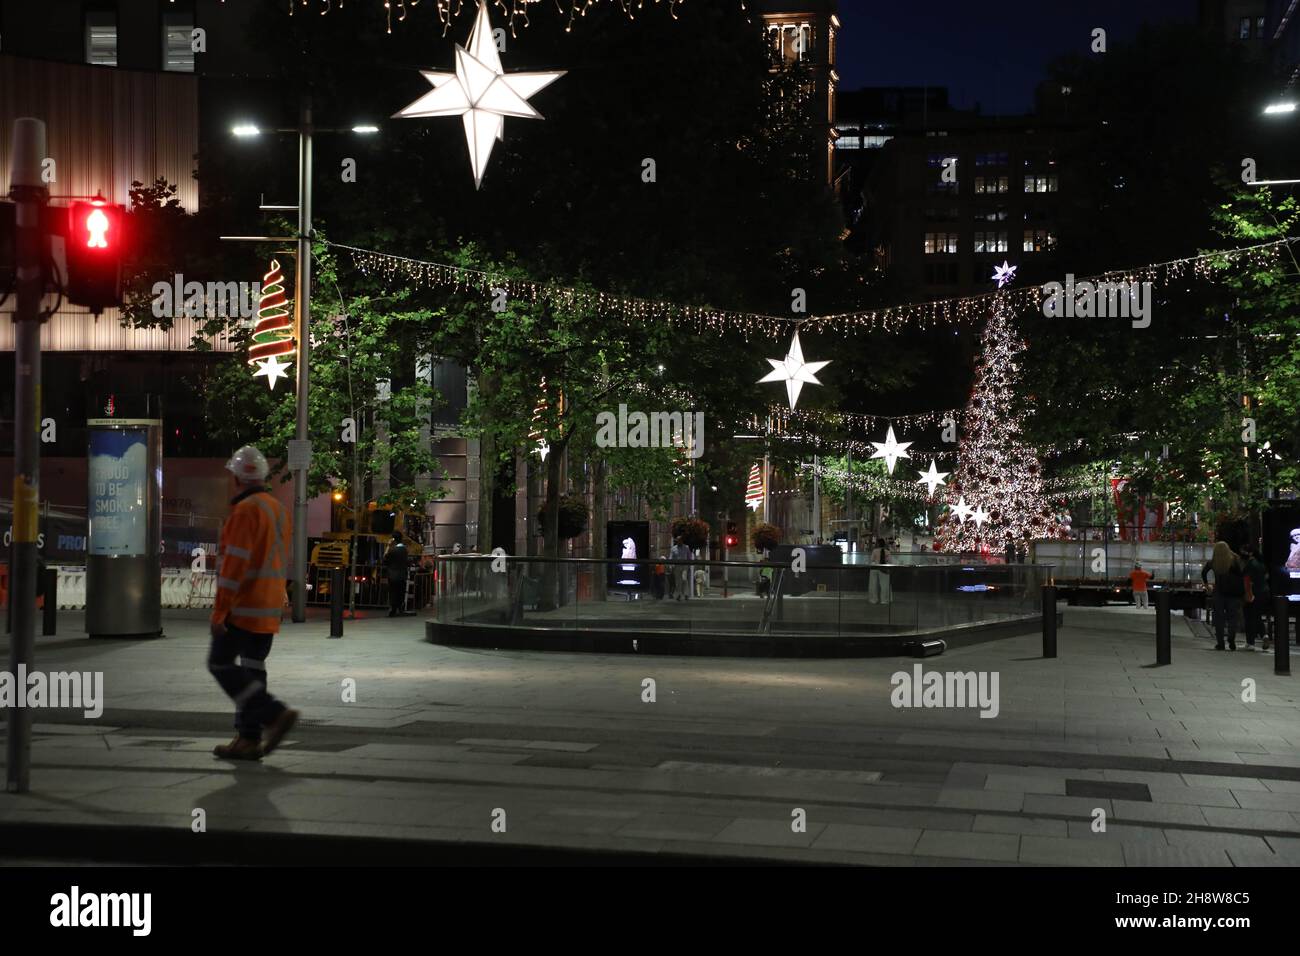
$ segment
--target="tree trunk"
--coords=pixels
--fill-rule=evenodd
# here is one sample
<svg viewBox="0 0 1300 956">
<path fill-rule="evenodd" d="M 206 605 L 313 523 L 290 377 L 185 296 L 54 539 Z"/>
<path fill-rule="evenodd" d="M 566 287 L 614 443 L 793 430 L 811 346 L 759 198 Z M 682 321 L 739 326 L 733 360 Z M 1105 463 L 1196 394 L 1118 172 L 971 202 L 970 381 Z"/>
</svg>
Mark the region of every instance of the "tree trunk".
<svg viewBox="0 0 1300 956">
<path fill-rule="evenodd" d="M 481 553 L 490 552 L 493 528 L 495 494 L 500 467 L 498 459 L 499 451 L 495 434 L 489 429 L 484 431 L 480 439 L 479 468 L 479 494 L 477 518 L 477 531 L 475 545 Z M 478 392 L 488 399 L 495 396 L 500 386 L 499 376 L 492 374 L 486 374 L 477 378 L 476 384 Z M 466 549 L 470 548 L 467 540 Z"/>
<path fill-rule="evenodd" d="M 559 530 L 559 509 L 562 450 L 552 446 L 547 459 L 547 470 L 543 557 L 547 559 L 543 567 L 542 608 L 549 610 L 561 606 L 563 602 L 559 591 L 558 558 L 560 553 Z"/>
<path fill-rule="evenodd" d="M 606 508 L 606 486 L 607 464 L 604 458 L 600 457 L 594 462 L 592 472 L 592 516 L 591 520 L 592 552 L 593 558 L 608 559 L 607 538 L 604 528 Z M 602 602 L 606 601 L 608 574 L 605 564 L 592 564 L 592 596 L 594 601 Z M 641 559 L 649 555 L 640 555 Z"/>
</svg>

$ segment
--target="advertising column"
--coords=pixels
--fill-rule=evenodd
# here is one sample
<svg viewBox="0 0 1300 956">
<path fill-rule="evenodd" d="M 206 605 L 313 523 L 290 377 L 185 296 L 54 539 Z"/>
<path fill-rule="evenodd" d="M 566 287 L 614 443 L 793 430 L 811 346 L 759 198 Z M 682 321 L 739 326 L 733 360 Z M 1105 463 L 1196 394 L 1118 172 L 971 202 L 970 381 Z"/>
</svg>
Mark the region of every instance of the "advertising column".
<svg viewBox="0 0 1300 956">
<path fill-rule="evenodd" d="M 86 629 L 90 637 L 161 637 L 161 511 L 162 465 L 161 420 L 149 419 L 90 419 L 88 424 L 88 522 L 86 604 Z"/>
</svg>

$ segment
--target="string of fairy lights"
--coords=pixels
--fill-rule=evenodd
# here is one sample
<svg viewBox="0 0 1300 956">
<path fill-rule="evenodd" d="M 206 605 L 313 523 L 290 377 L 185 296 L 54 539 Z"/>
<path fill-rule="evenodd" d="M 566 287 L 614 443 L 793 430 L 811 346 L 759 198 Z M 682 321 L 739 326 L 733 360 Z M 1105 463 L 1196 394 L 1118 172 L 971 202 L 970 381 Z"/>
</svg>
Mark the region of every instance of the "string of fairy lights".
<svg viewBox="0 0 1300 956">
<path fill-rule="evenodd" d="M 517 22 L 521 22 L 526 28 L 529 24 L 528 10 L 543 0 L 493 0 L 493 4 L 507 19 L 513 35 Z M 344 10 L 346 0 L 287 0 L 289 15 L 294 15 L 296 8 L 324 16 L 335 10 Z M 376 0 L 382 4 L 386 14 L 388 34 L 392 32 L 394 11 L 399 23 L 405 20 L 410 8 L 417 8 L 422 0 Z M 465 7 L 474 5 L 472 0 L 433 0 L 432 4 L 446 29 Z M 568 0 L 566 32 L 570 31 L 574 23 L 591 9 L 598 6 L 602 0 Z M 645 7 L 645 0 L 612 0 L 629 19 L 635 19 L 637 12 Z M 656 6 L 664 2 L 675 20 L 677 8 L 683 0 L 652 0 Z M 560 0 L 551 0 L 563 15 L 565 9 Z"/>
<path fill-rule="evenodd" d="M 422 287 L 495 294 L 494 290 L 504 290 L 506 297 L 576 310 L 589 310 L 630 323 L 665 322 L 673 326 L 687 326 L 700 333 L 738 332 L 746 340 L 755 335 L 774 337 L 787 333 L 792 327 L 852 334 L 874 330 L 897 332 L 905 329 L 982 323 L 997 296 L 1003 296 L 1003 307 L 1015 311 L 1041 307 L 1048 295 L 1037 285 L 960 297 L 876 309 L 807 316 L 782 316 L 657 300 L 498 275 L 486 271 L 386 253 L 340 243 L 328 243 L 349 255 L 355 267 L 363 274 L 390 285 L 402 280 Z M 1216 271 L 1235 266 L 1265 268 L 1275 263 L 1283 247 L 1300 239 L 1291 237 L 1234 249 L 1228 249 L 1075 279 L 1075 288 L 1084 283 L 1150 283 L 1161 286 L 1193 278 L 1207 281 Z"/>
</svg>

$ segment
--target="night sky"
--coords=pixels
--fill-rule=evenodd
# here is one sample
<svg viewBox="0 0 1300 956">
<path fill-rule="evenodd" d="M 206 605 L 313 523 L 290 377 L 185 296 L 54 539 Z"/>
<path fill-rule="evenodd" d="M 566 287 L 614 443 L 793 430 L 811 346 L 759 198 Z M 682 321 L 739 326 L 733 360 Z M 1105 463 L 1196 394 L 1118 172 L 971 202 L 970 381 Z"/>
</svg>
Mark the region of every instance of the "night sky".
<svg viewBox="0 0 1300 956">
<path fill-rule="evenodd" d="M 1035 86 L 1043 79 L 1046 64 L 1059 55 L 1073 51 L 1088 55 L 1094 27 L 1105 27 L 1109 43 L 1131 39 L 1143 21 L 1196 21 L 1197 0 L 1005 0 L 999 3 L 981 3 L 968 0 L 914 0 L 908 3 L 891 3 L 880 0 L 839 0 L 839 15 L 842 25 L 837 65 L 842 93 L 866 86 L 947 86 L 953 106 L 968 110 L 978 102 L 985 114 L 1014 114 L 1032 111 Z"/>
</svg>

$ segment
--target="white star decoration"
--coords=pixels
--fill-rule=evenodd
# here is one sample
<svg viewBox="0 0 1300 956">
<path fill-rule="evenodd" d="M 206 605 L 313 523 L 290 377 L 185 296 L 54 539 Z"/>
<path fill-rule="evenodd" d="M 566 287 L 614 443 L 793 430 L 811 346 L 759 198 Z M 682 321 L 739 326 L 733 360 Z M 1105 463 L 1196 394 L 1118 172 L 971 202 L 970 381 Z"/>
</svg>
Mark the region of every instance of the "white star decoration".
<svg viewBox="0 0 1300 956">
<path fill-rule="evenodd" d="M 254 373 L 254 377 L 266 376 L 271 390 L 274 390 L 277 378 L 290 378 L 285 371 L 292 364 L 288 362 L 280 362 L 278 356 L 272 356 L 258 363 L 258 371 Z"/>
<path fill-rule="evenodd" d="M 549 452 L 549 444 L 543 439 L 539 439 L 536 445 L 535 449 L 539 455 L 542 461 L 545 461 Z"/>
<path fill-rule="evenodd" d="M 1009 264 L 1005 259 L 1004 262 L 1000 267 L 995 265 L 993 279 L 997 281 L 999 289 L 1014 279 L 1017 267 Z"/>
<path fill-rule="evenodd" d="M 932 459 L 928 472 L 917 472 L 921 476 L 918 482 L 927 486 L 927 495 L 932 497 L 937 486 L 945 484 L 943 480 L 950 473 L 937 473 L 936 462 Z"/>
<path fill-rule="evenodd" d="M 971 518 L 975 521 L 977 529 L 981 527 L 984 521 L 988 520 L 990 516 L 988 512 L 983 509 L 982 506 L 978 506 L 972 513 Z"/>
<path fill-rule="evenodd" d="M 965 503 L 964 496 L 960 496 L 957 506 L 950 505 L 949 508 L 951 513 L 958 518 L 960 524 L 964 524 L 965 520 L 971 515 L 973 509 Z"/>
<path fill-rule="evenodd" d="M 901 443 L 897 442 L 891 425 L 888 429 L 885 443 L 871 442 L 877 450 L 872 454 L 871 458 L 883 458 L 886 462 L 888 474 L 892 474 L 898 459 L 911 457 L 906 450 L 912 442 Z"/>
<path fill-rule="evenodd" d="M 504 73 L 490 23 L 486 0 L 482 0 L 466 48 L 456 45 L 455 73 L 420 71 L 434 88 L 396 114 L 394 118 L 416 118 L 458 115 L 462 117 L 477 189 L 480 185 L 487 163 L 496 140 L 503 139 L 504 117 L 541 118 L 541 114 L 526 101 L 530 97 L 563 75 L 566 71 Z"/>
<path fill-rule="evenodd" d="M 805 362 L 802 351 L 797 330 L 796 330 L 789 350 L 784 360 L 767 359 L 774 369 L 758 383 L 782 381 L 786 384 L 790 409 L 795 409 L 803 383 L 821 385 L 814 374 L 830 363 L 829 361 Z"/>
</svg>

